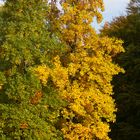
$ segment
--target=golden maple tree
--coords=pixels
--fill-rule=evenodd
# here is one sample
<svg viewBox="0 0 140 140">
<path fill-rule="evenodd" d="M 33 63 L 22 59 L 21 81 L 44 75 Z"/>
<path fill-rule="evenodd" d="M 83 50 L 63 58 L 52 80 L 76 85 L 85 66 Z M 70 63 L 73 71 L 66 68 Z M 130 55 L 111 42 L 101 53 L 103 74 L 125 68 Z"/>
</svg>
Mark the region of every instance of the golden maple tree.
<svg viewBox="0 0 140 140">
<path fill-rule="evenodd" d="M 97 1 L 95 0 L 70 0 L 61 2 L 62 8 L 62 12 L 57 19 L 56 23 L 53 25 L 57 26 L 59 34 L 59 40 L 67 45 L 67 49 L 64 55 L 54 57 L 52 61 L 53 67 L 49 67 L 45 65 L 39 65 L 38 67 L 34 68 L 34 72 L 39 78 L 46 87 L 48 79 L 52 81 L 54 86 L 63 99 L 67 101 L 67 106 L 61 110 L 60 115 L 62 120 L 60 128 L 66 140 L 83 140 L 85 139 L 90 140 L 94 139 L 109 140 L 108 133 L 109 131 L 110 133 L 109 122 L 115 122 L 115 114 L 116 110 L 114 101 L 112 97 L 113 93 L 111 82 L 112 81 L 112 77 L 120 72 L 124 72 L 123 69 L 113 62 L 112 58 L 117 54 L 124 51 L 122 47 L 122 41 L 111 38 L 105 37 L 99 37 L 91 25 L 94 16 L 98 18 L 96 19 L 100 22 L 102 18 L 100 11 L 104 9 L 102 0 Z"/>
</svg>

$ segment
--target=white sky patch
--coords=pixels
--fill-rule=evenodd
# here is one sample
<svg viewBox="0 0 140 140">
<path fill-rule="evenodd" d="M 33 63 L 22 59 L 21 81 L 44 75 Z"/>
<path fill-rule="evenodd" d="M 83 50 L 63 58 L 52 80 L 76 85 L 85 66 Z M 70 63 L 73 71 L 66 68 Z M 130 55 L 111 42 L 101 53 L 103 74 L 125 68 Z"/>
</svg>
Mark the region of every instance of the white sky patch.
<svg viewBox="0 0 140 140">
<path fill-rule="evenodd" d="M 3 5 L 5 3 L 1 0 L 0 1 L 0 5 Z"/>
</svg>

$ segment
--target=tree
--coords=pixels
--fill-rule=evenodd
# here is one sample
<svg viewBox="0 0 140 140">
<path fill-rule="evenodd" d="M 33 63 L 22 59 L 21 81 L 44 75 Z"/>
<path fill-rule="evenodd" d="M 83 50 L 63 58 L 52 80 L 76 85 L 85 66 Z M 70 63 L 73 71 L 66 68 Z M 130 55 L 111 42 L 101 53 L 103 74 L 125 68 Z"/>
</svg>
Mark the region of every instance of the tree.
<svg viewBox="0 0 140 140">
<path fill-rule="evenodd" d="M 128 11 L 127 10 L 128 14 L 134 14 L 132 15 L 137 14 L 139 13 L 140 15 L 140 0 L 131 0 L 129 4 L 127 9 Z"/>
<path fill-rule="evenodd" d="M 139 101 L 140 97 L 139 92 L 140 94 L 139 86 L 140 88 L 140 73 L 139 75 L 140 68 L 140 64 L 139 66 L 140 60 L 140 37 L 139 39 L 140 33 L 140 15 L 139 10 L 133 10 L 135 9 L 139 9 L 139 6 L 140 2 L 136 0 L 131 0 L 129 5 L 128 6 L 128 15 L 124 17 L 124 16 L 116 18 L 113 22 L 109 23 L 108 27 L 101 30 L 101 35 L 120 38 L 120 39 L 124 40 L 124 44 L 123 45 L 126 50 L 126 53 L 122 54 L 115 58 L 115 61 L 119 63 L 126 70 L 125 74 L 120 74 L 114 78 L 113 82 L 114 86 L 115 95 L 114 96 L 116 100 L 117 106 L 118 107 L 117 120 L 116 124 L 112 126 L 112 131 L 111 135 L 114 140 L 128 140 L 138 139 L 140 136 L 140 129 L 139 131 L 140 123 L 140 112 L 139 114 L 140 103 Z"/>
<path fill-rule="evenodd" d="M 124 51 L 122 47 L 122 41 L 106 37 L 101 38 L 96 34 L 95 30 L 91 27 L 91 23 L 94 16 L 100 21 L 101 19 L 100 9 L 103 10 L 103 1 L 89 1 L 91 0 L 83 1 L 70 0 L 68 1 L 62 1 L 62 13 L 53 14 L 53 19 L 57 19 L 55 24 L 51 24 L 52 29 L 58 32 L 57 34 L 60 41 L 64 43 L 67 47 L 65 51 L 62 55 L 57 55 L 52 61 L 53 66 L 49 67 L 45 65 L 40 65 L 34 68 L 34 72 L 42 82 L 48 83 L 51 81 L 55 89 L 56 89 L 63 99 L 67 101 L 67 106 L 62 109 L 60 113 L 60 119 L 57 125 L 64 135 L 64 139 L 72 140 L 75 139 L 79 140 L 86 139 L 97 139 L 104 140 L 109 139 L 108 132 L 110 132 L 109 123 L 115 121 L 115 114 L 116 110 L 114 101 L 112 97 L 113 92 L 111 83 L 112 79 L 112 76 L 124 71 L 119 66 L 112 61 L 112 58 L 118 53 Z M 42 75 L 41 70 L 48 73 Z"/>
<path fill-rule="evenodd" d="M 55 37 L 50 38 L 46 16 L 46 14 L 49 9 L 47 5 L 47 1 L 43 0 L 7 0 L 4 7 L 4 10 L 1 17 L 0 22 L 1 31 L 0 36 L 0 123 L 0 139 L 38 139 L 42 139 L 51 140 L 49 139 L 57 140 L 61 139 L 61 132 L 56 129 L 55 125 L 58 119 L 60 109 L 63 103 L 58 94 L 56 90 L 51 87 L 51 85 L 45 86 L 40 81 L 32 72 L 32 68 L 38 65 L 44 64 L 51 65 L 49 62 L 53 54 L 54 48 L 57 48 L 61 45 Z M 57 49 L 54 50 L 57 51 Z"/>
<path fill-rule="evenodd" d="M 77 0 L 61 1 L 62 11 L 58 10 L 55 4 L 57 0 L 52 0 L 49 6 L 46 1 L 40 0 L 7 0 L 4 9 L 2 16 L 0 40 L 0 95 L 1 133 L 1 139 L 55 139 L 66 139 L 70 140 L 77 139 L 96 139 L 105 140 L 109 139 L 108 132 L 110 132 L 109 123 L 115 121 L 115 114 L 116 110 L 114 101 L 112 97 L 113 93 L 111 82 L 113 76 L 124 70 L 112 61 L 116 54 L 125 51 L 122 47 L 122 41 L 106 37 L 99 37 L 91 26 L 92 18 L 96 16 L 99 23 L 102 19 L 100 10 L 103 10 L 103 4 L 102 0 L 98 1 L 93 1 L 89 0 L 85 1 L 81 0 Z"/>
</svg>

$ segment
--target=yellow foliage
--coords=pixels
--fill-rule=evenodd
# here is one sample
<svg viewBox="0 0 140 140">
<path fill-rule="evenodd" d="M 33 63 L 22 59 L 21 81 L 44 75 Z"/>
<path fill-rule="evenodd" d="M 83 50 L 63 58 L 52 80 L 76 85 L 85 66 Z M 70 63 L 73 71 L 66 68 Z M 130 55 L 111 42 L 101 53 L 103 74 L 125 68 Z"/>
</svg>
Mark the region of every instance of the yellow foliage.
<svg viewBox="0 0 140 140">
<path fill-rule="evenodd" d="M 2 84 L 0 84 L 0 91 L 2 88 Z"/>
<path fill-rule="evenodd" d="M 38 67 L 34 69 L 34 72 L 38 77 L 41 81 L 44 86 L 45 84 L 46 86 L 47 82 L 49 76 L 50 70 L 47 66 L 43 65 L 39 66 Z"/>
<path fill-rule="evenodd" d="M 76 51 L 71 53 L 69 57 L 70 61 L 65 68 L 62 64 L 58 55 L 52 63 L 54 64 L 54 67 L 51 69 L 46 66 L 40 66 L 37 68 L 35 70 L 38 76 L 41 81 L 46 81 L 47 84 L 48 74 L 45 74 L 48 70 L 50 71 L 49 75 L 58 91 L 63 99 L 64 99 L 69 103 L 67 107 L 62 112 L 64 119 L 69 120 L 65 125 L 63 125 L 62 131 L 66 139 L 70 140 L 75 139 L 79 140 L 85 139 L 90 140 L 98 138 L 98 139 L 105 140 L 109 139 L 108 136 L 108 132 L 110 131 L 109 126 L 109 122 L 115 122 L 115 116 L 114 112 L 116 111 L 114 101 L 111 96 L 113 93 L 111 82 L 112 76 L 124 71 L 122 69 L 112 62 L 111 52 L 113 51 L 113 55 L 116 53 L 123 51 L 123 49 L 121 46 L 121 42 L 115 42 L 111 39 L 103 38 L 102 39 L 98 38 L 98 39 L 94 46 L 92 44 L 90 47 L 89 45 L 87 51 L 84 47 L 80 49 L 77 47 Z M 89 48 L 92 54 L 93 52 L 92 56 L 88 50 Z M 107 39 L 108 43 L 105 43 Z M 107 50 L 109 46 L 110 50 Z M 42 71 L 44 71 L 44 74 L 42 74 Z M 106 121 L 102 121 L 103 118 Z M 112 46 L 109 44 L 113 44 Z M 99 47 L 100 44 L 100 49 Z"/>
<path fill-rule="evenodd" d="M 90 25 L 93 19 L 93 17 L 96 17 L 98 22 L 101 22 L 102 18 L 102 16 L 100 10 L 103 11 L 104 9 L 103 1 L 101 0 L 98 1 L 94 0 L 85 0 L 87 1 L 81 0 L 77 0 L 79 1 L 73 0 L 68 0 L 70 1 L 65 1 L 62 3 L 62 7 L 64 12 L 60 17 L 57 24 L 58 24 L 59 29 L 61 32 L 61 40 L 64 42 L 77 44 L 82 41 L 83 36 L 89 36 L 91 32 L 92 34 L 94 32 L 92 27 Z"/>
<path fill-rule="evenodd" d="M 0 91 L 2 89 L 3 83 L 4 82 L 0 81 Z"/>
<path fill-rule="evenodd" d="M 65 88 L 66 84 L 68 81 L 68 73 L 67 68 L 61 66 L 61 63 L 58 56 L 56 58 L 55 56 L 54 68 L 52 72 L 51 70 L 51 76 L 53 81 L 57 88 L 60 88 L 58 89 L 63 90 Z"/>
<path fill-rule="evenodd" d="M 118 53 L 125 51 L 122 47 L 122 41 L 111 38 L 105 37 L 99 37 L 91 26 L 93 16 L 97 17 L 100 22 L 101 18 L 101 15 L 98 10 L 99 8 L 103 11 L 103 4 L 102 0 L 97 1 L 95 0 L 78 1 L 74 0 L 70 0 L 62 3 L 64 13 L 59 17 L 58 21 L 58 25 L 61 32 L 60 38 L 62 42 L 66 43 L 70 48 L 71 46 L 71 51 L 67 53 L 65 57 L 67 64 L 68 65 L 64 65 L 59 56 L 55 57 L 53 61 L 54 67 L 50 68 L 46 66 L 39 66 L 34 70 L 41 81 L 46 85 L 49 75 L 52 80 L 56 89 L 60 94 L 62 98 L 68 102 L 68 106 L 62 110 L 61 114 L 66 123 L 62 125 L 62 131 L 66 140 L 91 140 L 96 139 L 105 140 L 109 140 L 108 133 L 110 131 L 109 126 L 109 122 L 115 122 L 115 114 L 116 110 L 114 101 L 111 95 L 113 94 L 112 85 L 111 86 L 112 77 L 120 72 L 124 72 L 124 70 L 117 65 L 112 62 L 112 58 Z"/>
</svg>

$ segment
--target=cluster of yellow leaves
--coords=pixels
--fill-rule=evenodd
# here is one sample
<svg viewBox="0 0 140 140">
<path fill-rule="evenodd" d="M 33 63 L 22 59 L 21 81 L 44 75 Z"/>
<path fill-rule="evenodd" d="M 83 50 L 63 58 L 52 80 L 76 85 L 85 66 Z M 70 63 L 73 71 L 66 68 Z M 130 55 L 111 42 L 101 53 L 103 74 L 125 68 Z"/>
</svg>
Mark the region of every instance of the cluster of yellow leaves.
<svg viewBox="0 0 140 140">
<path fill-rule="evenodd" d="M 125 72 L 120 67 L 112 62 L 112 59 L 116 54 L 125 51 L 122 47 L 122 41 L 113 39 L 106 37 L 98 37 L 95 32 L 91 25 L 92 20 L 95 15 L 100 21 L 101 15 L 98 10 L 99 8 L 103 11 L 103 4 L 102 0 L 85 0 L 87 1 L 79 0 L 69 0 L 62 3 L 64 13 L 59 17 L 58 22 L 61 33 L 60 37 L 61 41 L 66 43 L 70 48 L 71 46 L 71 51 L 67 53 L 65 57 L 66 66 L 59 56 L 55 57 L 53 61 L 54 67 L 49 69 L 47 66 L 39 66 L 34 70 L 39 78 L 43 84 L 46 84 L 49 76 L 52 80 L 56 89 L 60 94 L 62 98 L 68 102 L 68 106 L 61 111 L 62 116 L 65 121 L 64 122 L 61 129 L 64 135 L 64 138 L 68 140 L 90 140 L 94 139 L 107 140 L 109 139 L 108 134 L 109 130 L 109 122 L 115 122 L 115 116 L 114 112 L 116 112 L 115 104 L 113 99 L 111 96 L 113 92 L 111 83 L 112 77 L 120 72 Z"/>
<path fill-rule="evenodd" d="M 91 24 L 93 17 L 96 17 L 99 22 L 102 20 L 102 16 L 100 12 L 101 11 L 105 10 L 104 9 L 103 1 L 101 0 L 77 0 L 70 0 L 68 1 L 64 1 L 62 4 L 62 6 L 64 13 L 60 18 L 58 21 L 58 25 L 59 29 L 61 32 L 61 39 L 64 43 L 64 41 L 68 43 L 80 43 L 83 36 L 87 35 L 87 37 L 90 33 L 94 32 L 93 29 L 89 24 Z"/>
<path fill-rule="evenodd" d="M 113 39 L 102 38 L 102 40 L 96 40 L 95 46 L 91 46 L 86 49 L 84 47 L 80 49 L 77 47 L 76 51 L 70 54 L 70 61 L 66 67 L 63 66 L 60 60 L 59 56 L 55 57 L 53 62 L 54 66 L 52 70 L 46 66 L 38 66 L 35 70 L 38 75 L 39 79 L 47 82 L 48 74 L 44 74 L 49 71 L 49 74 L 56 88 L 60 94 L 62 98 L 66 100 L 70 104 L 61 112 L 65 120 L 70 120 L 63 125 L 62 131 L 66 139 L 88 139 L 90 140 L 94 138 L 104 139 L 102 140 L 108 139 L 108 132 L 110 131 L 108 122 L 115 121 L 115 116 L 114 112 L 116 111 L 114 101 L 111 96 L 113 92 L 111 82 L 112 76 L 118 74 L 119 72 L 123 72 L 123 69 L 112 63 L 111 53 L 114 51 L 113 53 L 123 51 L 120 41 L 113 42 Z M 114 46 L 110 46 L 111 42 Z M 103 118 L 106 121 L 102 121 Z M 98 47 L 100 43 L 100 48 Z M 43 70 L 44 76 L 42 73 Z M 109 51 L 108 46 L 110 49 Z"/>
<path fill-rule="evenodd" d="M 0 91 L 2 88 L 2 84 L 0 84 Z"/>
<path fill-rule="evenodd" d="M 0 82 L 0 90 L 1 90 L 4 83 L 1 81 Z"/>
<path fill-rule="evenodd" d="M 43 85 L 46 85 L 49 75 L 50 71 L 50 69 L 44 65 L 40 65 L 42 66 L 38 66 L 38 67 L 34 69 L 34 72 L 38 77 L 41 81 Z"/>
</svg>

